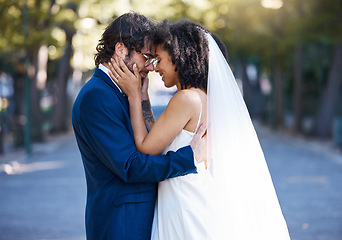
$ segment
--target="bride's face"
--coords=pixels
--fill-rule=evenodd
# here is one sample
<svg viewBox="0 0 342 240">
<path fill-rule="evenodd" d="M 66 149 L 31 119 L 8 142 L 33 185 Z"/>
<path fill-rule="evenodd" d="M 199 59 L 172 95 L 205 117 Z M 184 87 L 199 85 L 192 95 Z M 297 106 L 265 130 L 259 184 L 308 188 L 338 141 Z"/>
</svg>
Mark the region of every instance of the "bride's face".
<svg viewBox="0 0 342 240">
<path fill-rule="evenodd" d="M 161 46 L 157 46 L 156 50 L 156 54 L 158 61 L 155 68 L 155 71 L 159 73 L 159 74 L 162 78 L 162 80 L 164 83 L 165 87 L 172 87 L 176 85 L 178 89 L 180 89 L 180 85 L 177 71 L 175 71 L 176 67 L 172 62 L 171 57 L 168 53 L 167 51 L 163 50 Z"/>
</svg>

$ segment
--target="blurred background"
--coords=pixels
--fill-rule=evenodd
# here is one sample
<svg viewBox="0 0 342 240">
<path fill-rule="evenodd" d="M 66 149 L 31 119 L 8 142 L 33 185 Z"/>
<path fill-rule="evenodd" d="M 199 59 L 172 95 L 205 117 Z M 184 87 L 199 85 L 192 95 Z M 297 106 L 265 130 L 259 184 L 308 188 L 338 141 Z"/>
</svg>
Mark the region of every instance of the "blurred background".
<svg viewBox="0 0 342 240">
<path fill-rule="evenodd" d="M 45 141 L 49 136 L 64 133 L 71 130 L 70 113 L 74 99 L 80 89 L 93 73 L 95 48 L 105 27 L 116 17 L 128 11 L 135 11 L 160 21 L 166 18 L 174 21 L 185 18 L 198 21 L 221 37 L 228 49 L 230 65 L 243 90 L 244 97 L 252 117 L 271 129 L 309 138 L 328 141 L 338 148 L 342 145 L 342 97 L 341 93 L 342 73 L 342 2 L 338 0 L 316 0 L 312 1 L 292 0 L 109 0 L 0 0 L 0 157 L 8 152 L 23 149 L 30 154 L 32 143 Z M 151 79 L 152 102 L 155 106 L 164 105 L 170 92 L 165 92 L 156 74 L 152 74 Z"/>
<path fill-rule="evenodd" d="M 160 21 L 166 18 L 175 21 L 185 18 L 200 22 L 221 37 L 228 49 L 229 63 L 236 77 L 257 130 L 267 161 L 283 212 L 293 240 L 333 240 L 342 239 L 342 153 L 342 0 L 121 0 L 0 0 L 0 192 L 0 240 L 20 239 L 31 240 L 85 240 L 84 211 L 86 193 L 84 171 L 71 126 L 71 109 L 75 98 L 80 89 L 93 73 L 95 48 L 106 26 L 117 16 L 130 11 L 135 11 Z M 154 112 L 158 116 L 176 89 L 165 89 L 157 73 L 150 73 L 150 94 Z"/>
</svg>

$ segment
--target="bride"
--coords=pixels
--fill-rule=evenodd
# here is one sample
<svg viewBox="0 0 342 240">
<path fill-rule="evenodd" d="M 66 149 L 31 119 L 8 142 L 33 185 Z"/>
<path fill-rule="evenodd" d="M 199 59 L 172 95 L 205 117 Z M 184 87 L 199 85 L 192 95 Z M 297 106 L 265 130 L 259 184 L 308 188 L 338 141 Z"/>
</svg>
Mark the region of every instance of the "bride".
<svg viewBox="0 0 342 240">
<path fill-rule="evenodd" d="M 112 60 L 110 75 L 128 97 L 136 147 L 140 152 L 154 155 L 167 152 L 188 145 L 201 123 L 207 123 L 208 145 L 207 163 L 197 165 L 197 174 L 190 174 L 166 180 L 158 184 L 158 194 L 151 240 L 197 239 L 262 240 L 290 240 L 287 228 L 261 148 L 247 109 L 230 68 L 223 54 L 225 50 L 221 41 L 214 36 L 203 26 L 186 20 L 171 24 L 166 20 L 157 27 L 154 36 L 154 44 L 156 48 L 156 60 L 155 71 L 159 73 L 166 87 L 176 86 L 178 91 L 172 98 L 164 111 L 148 133 L 143 120 L 141 101 L 141 88 L 147 89 L 148 80 L 144 82 L 142 87 L 137 67 L 133 66 L 134 74 L 128 70 L 122 59 Z"/>
</svg>

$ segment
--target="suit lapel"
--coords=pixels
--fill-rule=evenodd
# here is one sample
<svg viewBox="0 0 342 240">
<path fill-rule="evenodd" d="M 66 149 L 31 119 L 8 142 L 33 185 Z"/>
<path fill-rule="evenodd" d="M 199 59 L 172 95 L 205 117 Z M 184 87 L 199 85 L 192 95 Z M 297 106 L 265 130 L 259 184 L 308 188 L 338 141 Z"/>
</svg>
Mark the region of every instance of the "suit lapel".
<svg viewBox="0 0 342 240">
<path fill-rule="evenodd" d="M 120 91 L 114 84 L 108 75 L 101 70 L 97 68 L 96 67 L 94 74 L 94 76 L 98 77 L 104 80 L 108 85 L 114 89 L 115 93 L 126 110 L 129 115 L 129 106 L 127 97 L 122 93 Z"/>
<path fill-rule="evenodd" d="M 116 86 L 115 85 L 116 90 L 115 92 L 121 102 L 124 106 L 128 114 L 129 114 L 129 105 L 127 97 L 122 94 L 124 93 L 122 93 L 118 90 Z"/>
</svg>

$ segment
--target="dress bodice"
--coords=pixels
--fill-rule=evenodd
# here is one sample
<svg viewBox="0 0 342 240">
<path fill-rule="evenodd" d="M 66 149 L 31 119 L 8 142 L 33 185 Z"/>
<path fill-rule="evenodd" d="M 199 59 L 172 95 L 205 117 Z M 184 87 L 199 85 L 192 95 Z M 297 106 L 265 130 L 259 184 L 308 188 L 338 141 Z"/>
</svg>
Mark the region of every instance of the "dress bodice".
<svg viewBox="0 0 342 240">
<path fill-rule="evenodd" d="M 163 154 L 165 154 L 169 151 L 176 151 L 180 148 L 189 145 L 195 134 L 195 133 L 182 129 L 180 133 L 179 134 L 163 152 Z"/>
<path fill-rule="evenodd" d="M 197 165 L 197 174 L 189 174 L 165 180 L 158 184 L 158 195 L 152 231 L 152 240 L 187 240 L 212 239 L 208 221 L 211 207 L 208 199 L 211 189 L 211 176 L 205 168 L 204 162 Z M 186 130 L 182 129 L 178 136 L 172 142 L 163 152 L 165 154 L 169 151 L 176 151 L 180 148 L 189 145 L 195 134 Z M 202 111 L 201 107 L 201 111 L 195 132 L 196 132 L 200 122 Z"/>
<path fill-rule="evenodd" d="M 180 148 L 189 145 L 194 136 L 197 131 L 201 120 L 202 112 L 202 101 L 201 104 L 201 108 L 195 132 L 191 132 L 184 129 L 183 128 L 179 134 L 163 152 L 163 154 L 165 154 L 169 151 L 176 151 Z"/>
</svg>

